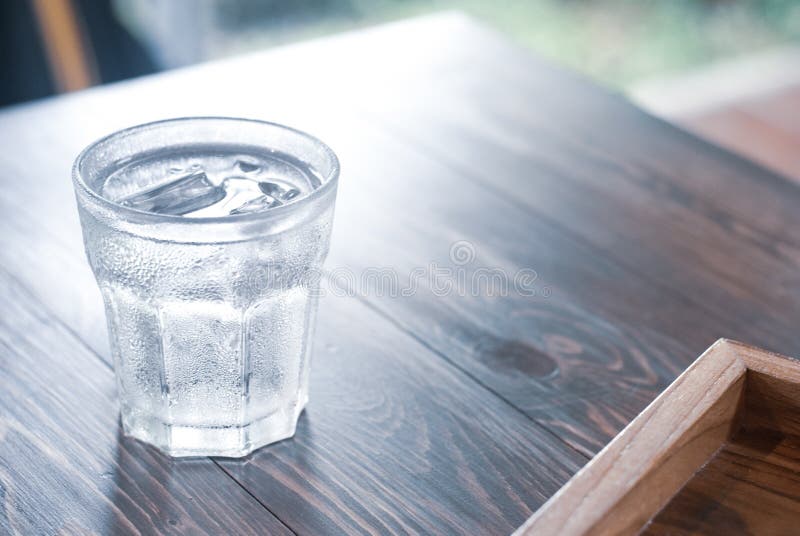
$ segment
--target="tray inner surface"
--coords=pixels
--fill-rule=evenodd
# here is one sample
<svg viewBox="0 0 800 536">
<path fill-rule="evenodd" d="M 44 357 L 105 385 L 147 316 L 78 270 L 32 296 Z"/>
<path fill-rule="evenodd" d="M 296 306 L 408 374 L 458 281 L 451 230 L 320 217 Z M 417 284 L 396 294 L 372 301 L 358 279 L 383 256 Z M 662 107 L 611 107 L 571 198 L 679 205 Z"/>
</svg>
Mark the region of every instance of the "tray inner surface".
<svg viewBox="0 0 800 536">
<path fill-rule="evenodd" d="M 651 521 L 643 534 L 800 534 L 800 384 L 748 370 L 746 374 L 744 390 L 737 414 L 737 424 L 732 436 Z"/>
</svg>

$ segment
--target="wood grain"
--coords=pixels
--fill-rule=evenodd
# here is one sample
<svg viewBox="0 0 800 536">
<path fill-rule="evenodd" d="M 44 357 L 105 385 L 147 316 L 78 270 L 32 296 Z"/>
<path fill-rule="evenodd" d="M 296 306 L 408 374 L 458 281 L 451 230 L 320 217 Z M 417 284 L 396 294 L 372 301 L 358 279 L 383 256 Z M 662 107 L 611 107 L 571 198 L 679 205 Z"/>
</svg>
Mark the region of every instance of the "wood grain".
<svg viewBox="0 0 800 536">
<path fill-rule="evenodd" d="M 508 533 L 637 414 L 705 348 L 720 336 L 735 336 L 787 353 L 800 353 L 800 338 L 791 321 L 800 311 L 794 298 L 800 243 L 789 230 L 799 223 L 800 192 L 785 180 L 639 112 L 622 99 L 532 57 L 460 15 L 443 15 L 327 39 L 111 86 L 0 112 L 0 243 L 0 264 L 99 358 L 109 360 L 100 298 L 85 260 L 68 176 L 73 156 L 91 139 L 134 123 L 183 115 L 234 115 L 284 122 L 313 133 L 332 145 L 344 162 L 329 269 L 347 268 L 357 275 L 370 268 L 392 268 L 405 283 L 414 269 L 434 264 L 462 270 L 467 279 L 482 269 L 536 272 L 535 293 L 440 292 L 424 281 L 412 295 L 395 297 L 359 285 L 356 297 L 323 300 L 312 378 L 312 402 L 295 439 L 266 449 L 243 461 L 219 465 L 291 528 L 302 533 L 361 532 Z M 451 259 L 452 244 L 467 241 L 475 251 L 473 261 L 460 266 Z M 278 84 L 266 73 L 283 73 Z"/>
<path fill-rule="evenodd" d="M 746 398 L 748 402 L 740 418 L 743 432 L 753 435 L 764 432 L 770 435 L 777 433 L 787 436 L 800 436 L 800 373 L 800 361 L 770 355 L 748 347 L 742 347 L 737 352 L 747 367 Z"/>
<path fill-rule="evenodd" d="M 731 434 L 744 382 L 745 366 L 729 353 L 722 340 L 702 356 L 586 466 L 518 531 L 518 535 L 549 534 L 636 534 L 661 509 Z"/>
<path fill-rule="evenodd" d="M 220 462 L 221 466 L 291 528 L 304 533 L 369 532 L 455 533 L 510 532 L 520 523 L 581 465 L 585 459 L 519 412 L 391 322 L 354 298 L 325 299 L 320 312 L 312 387 L 312 402 L 295 439 L 269 448 L 241 462 Z M 184 98 L 182 78 L 176 86 L 140 85 L 130 94 L 97 90 L 93 104 L 110 112 L 88 121 L 81 118 L 86 100 L 81 95 L 47 106 L 7 112 L 0 138 L 25 140 L 15 158 L 0 158 L 6 188 L 0 198 L 2 205 L 0 262 L 16 273 L 44 303 L 65 320 L 103 359 L 108 360 L 102 308 L 83 255 L 69 184 L 65 179 L 73 155 L 87 139 L 54 141 L 60 137 L 56 129 L 42 128 L 34 132 L 24 126 L 47 117 L 65 124 L 80 122 L 85 139 L 132 121 L 136 112 L 116 105 L 132 96 L 154 91 L 163 97 L 149 113 L 179 112 L 200 104 Z M 375 207 L 356 198 L 377 170 L 368 166 L 357 173 L 358 181 L 342 187 L 339 209 L 348 225 L 374 216 Z M 35 158 L 36 144 L 48 144 L 49 156 L 29 179 L 47 186 L 29 191 L 25 182 L 9 180 L 26 174 L 24 159 Z M 296 124 L 308 116 L 325 117 L 317 111 L 296 105 L 290 109 Z M 217 111 L 242 116 L 253 101 L 231 99 L 233 109 Z M 361 122 L 358 139 L 363 143 L 380 133 Z M 334 243 L 362 247 L 368 236 L 361 234 Z M 340 137 L 355 124 L 352 118 L 336 118 Z M 62 284 L 64 272 L 71 274 L 71 285 Z M 24 193 L 27 203 L 14 202 Z M 446 257 L 450 243 L 445 243 L 442 252 Z M 374 186 L 366 194 L 377 196 Z M 336 236 L 344 231 L 338 222 Z"/>
<path fill-rule="evenodd" d="M 800 448 L 800 361 L 768 353 L 745 345 L 736 344 L 735 354 L 747 367 L 745 387 L 736 432 L 708 462 L 648 525 L 645 534 L 755 534 L 788 535 L 795 534 L 800 520 L 800 458 L 797 453 Z"/>
<path fill-rule="evenodd" d="M 85 100 L 77 97 L 38 111 L 39 123 L 49 117 L 70 124 L 80 122 L 86 139 L 134 121 L 160 116 L 206 113 L 257 115 L 302 126 L 330 141 L 346 163 L 334 236 L 358 237 L 335 241 L 329 265 L 356 269 L 390 266 L 402 274 L 447 258 L 449 247 L 457 240 L 470 240 L 480 256 L 468 269 L 499 268 L 512 275 L 521 268 L 534 269 L 540 277 L 536 288 L 553 290 L 551 297 L 437 296 L 425 290 L 403 300 L 371 300 L 393 321 L 564 438 L 583 453 L 590 456 L 630 420 L 700 352 L 719 336 L 732 333 L 766 346 L 774 338 L 745 320 L 716 318 L 713 312 L 688 306 L 687 299 L 655 283 L 647 274 L 611 259 L 548 215 L 540 215 L 517 200 L 537 183 L 515 183 L 519 190 L 511 199 L 474 176 L 475 171 L 432 153 L 426 144 L 390 130 L 389 135 L 372 119 L 374 95 L 384 95 L 401 80 L 407 88 L 416 79 L 437 81 L 424 85 L 444 88 L 435 100 L 422 95 L 408 102 L 445 104 L 467 90 L 458 87 L 470 67 L 469 52 L 480 43 L 475 61 L 519 52 L 465 21 L 446 19 L 448 45 L 425 63 L 412 65 L 392 47 L 408 26 L 368 34 L 375 46 L 360 48 L 358 40 L 336 39 L 327 47 L 332 57 L 363 56 L 362 67 L 379 49 L 395 59 L 396 77 L 384 73 L 380 92 L 371 84 L 353 94 L 316 94 L 305 100 L 303 91 L 286 97 L 287 88 L 271 86 L 254 96 L 251 92 L 256 83 L 219 87 L 227 75 L 241 78 L 241 63 L 217 64 L 209 75 L 200 69 L 91 94 L 91 105 L 104 112 L 93 122 L 84 117 Z M 558 373 L 546 381 L 510 370 L 500 356 L 485 349 L 513 343 L 553 362 L 563 361 Z M 311 62 L 318 50 L 300 47 L 269 55 L 276 67 Z M 537 81 L 547 90 L 565 75 L 536 63 Z M 418 46 L 441 39 L 442 30 L 434 25 L 420 25 Z M 228 98 L 212 104 L 189 89 L 197 83 Z M 426 108 L 408 111 L 433 128 L 439 128 L 441 121 Z M 476 150 L 458 145 L 462 135 L 445 136 L 465 163 Z M 81 313 L 70 321 L 87 323 L 86 330 L 101 330 L 100 324 Z M 153 104 L 134 111 L 117 103 L 142 99 Z M 481 102 L 468 92 L 462 110 L 477 109 Z M 479 136 L 484 123 L 463 125 L 462 132 Z M 46 162 L 48 176 L 66 173 L 66 159 L 60 170 Z M 35 133 L 38 144 L 56 135 L 45 130 Z M 80 150 L 81 140 L 66 140 L 58 143 Z M 18 253 L 11 258 L 24 273 L 26 263 Z M 356 112 L 339 115 L 331 111 L 352 105 Z M 644 357 L 647 346 L 660 348 L 660 355 Z M 43 210 L 64 212 L 57 203 L 48 202 Z M 52 199 L 70 195 L 66 183 Z M 386 166 L 387 153 L 403 164 Z M 67 234 L 63 226 L 54 222 L 53 233 Z M 542 200 L 552 200 L 554 192 L 541 191 Z M 80 247 L 70 230 L 70 249 Z M 415 209 L 396 213 L 398 203 Z M 562 205 L 563 217 L 572 218 L 572 211 Z M 515 178 L 492 174 L 501 183 Z M 36 121 L 28 112 L 19 123 Z M 53 308 L 76 298 L 65 296 Z M 103 341 L 102 334 L 95 334 L 90 341 Z M 383 236 L 394 236 L 390 248 Z M 589 95 L 598 90 L 587 87 L 583 92 Z M 519 176 L 526 180 L 529 166 Z"/>
<path fill-rule="evenodd" d="M 724 312 L 735 309 L 738 315 L 750 315 L 754 328 L 776 340 L 775 324 L 735 306 L 745 300 L 760 312 L 777 308 L 795 311 L 797 304 L 789 299 L 786 289 L 796 284 L 796 274 L 789 269 L 797 260 L 797 241 L 777 225 L 785 225 L 797 217 L 790 212 L 798 198 L 798 189 L 762 172 L 720 163 L 691 162 L 697 169 L 687 170 L 687 160 L 702 160 L 703 151 L 689 154 L 687 143 L 682 148 L 688 155 L 678 160 L 679 149 L 671 138 L 683 139 L 661 127 L 660 136 L 633 133 L 648 123 L 621 103 L 608 98 L 586 111 L 585 122 L 602 122 L 601 111 L 611 113 L 631 134 L 623 146 L 615 136 L 593 139 L 591 129 L 575 136 L 566 133 L 582 130 L 576 122 L 578 113 L 559 115 L 559 121 L 552 120 L 493 88 L 519 87 L 519 79 L 501 79 L 497 85 L 473 97 L 459 97 L 464 93 L 453 90 L 448 106 L 437 108 L 433 127 L 422 132 L 411 128 L 413 114 L 407 111 L 397 117 L 409 118 L 407 131 L 414 130 L 416 142 L 428 143 L 437 158 L 446 159 L 465 176 L 484 181 L 529 210 L 551 219 L 611 259 L 647 278 L 651 285 L 690 300 L 699 294 L 729 306 L 708 315 L 721 316 L 728 325 L 738 323 Z M 591 98 L 579 91 L 557 92 L 561 97 L 544 96 L 546 89 L 530 84 L 525 94 L 534 93 L 548 102 L 547 110 L 566 109 L 566 101 L 583 102 Z M 726 207 L 741 198 L 758 199 L 771 209 L 765 214 Z M 675 169 L 663 167 L 670 155 L 654 156 L 654 151 L 674 151 Z M 461 111 L 476 109 L 476 102 L 485 102 L 478 117 L 465 116 Z M 742 242 L 752 246 L 747 255 L 740 254 Z M 427 100 L 444 101 L 444 95 L 429 95 Z M 761 226 L 757 221 L 774 218 L 778 221 Z M 766 275 L 780 273 L 779 280 Z M 721 193 L 711 199 L 710 192 Z"/>
<path fill-rule="evenodd" d="M 307 534 L 368 532 L 429 534 L 433 533 L 494 534 L 509 533 L 551 494 L 585 461 L 500 399 L 488 395 L 464 375 L 354 299 L 328 296 L 321 303 L 311 387 L 313 399 L 294 439 L 257 452 L 246 463 L 223 461 L 222 466 L 296 531 Z"/>
<path fill-rule="evenodd" d="M 700 358 L 514 534 L 555 534 L 574 535 L 607 534 L 795 534 L 800 517 L 800 436 L 796 436 L 800 403 L 800 362 L 732 341 L 720 340 Z"/>
<path fill-rule="evenodd" d="M 437 84 L 415 86 L 391 111 L 374 104 L 370 112 L 413 146 L 444 163 L 463 180 L 478 181 L 527 212 L 525 246 L 541 227 L 528 225 L 537 215 L 557 226 L 565 242 L 579 242 L 586 252 L 557 275 L 564 282 L 556 287 L 584 308 L 618 325 L 649 328 L 676 341 L 688 343 L 697 353 L 719 335 L 732 334 L 786 353 L 798 352 L 798 340 L 789 320 L 799 313 L 791 289 L 797 288 L 797 240 L 787 231 L 797 217 L 798 191 L 795 185 L 691 138 L 671 126 L 652 120 L 617 96 L 591 91 L 587 85 L 559 83 L 553 69 L 516 69 L 514 61 L 494 62 L 493 58 L 525 55 L 476 37 L 483 45 L 471 58 L 472 69 Z M 605 288 L 581 288 L 584 277 L 568 278 L 598 259 L 617 268 L 606 280 Z M 584 408 L 577 427 L 610 428 L 603 421 L 617 422 L 617 415 L 602 407 Z M 560 415 L 554 419 L 559 434 L 585 453 L 600 447 L 571 436 Z M 487 373 L 486 382 L 520 407 L 526 407 L 507 386 L 495 384 Z M 624 412 L 638 403 L 629 395 L 624 403 L 613 406 Z M 528 246 L 516 255 L 535 258 Z M 495 84 L 480 83 L 487 71 Z M 602 269 L 591 266 L 586 270 L 601 275 Z M 613 136 L 602 131 L 613 128 Z M 613 298 L 602 291 L 613 290 Z"/>
<path fill-rule="evenodd" d="M 775 433 L 766 433 L 762 430 L 754 434 L 740 434 L 722 448 L 651 522 L 643 533 L 650 535 L 666 535 L 761 534 L 779 536 L 796 535 L 800 516 L 800 437 Z"/>
<path fill-rule="evenodd" d="M 346 532 L 509 532 L 520 523 L 581 465 L 583 459 L 508 405 L 351 297 L 324 299 L 318 319 L 317 349 L 312 377 L 312 401 L 294 439 L 266 449 L 240 462 L 221 462 L 222 467 L 292 529 L 311 534 Z M 79 247 L 63 246 L 77 240 L 53 226 L 50 234 L 35 235 L 31 230 L 39 228 L 21 209 L 7 206 L 17 221 L 31 224 L 22 231 L 27 240 L 8 244 L 0 258 L 7 263 L 31 261 L 29 276 L 36 274 L 40 294 L 71 318 L 85 317 L 99 324 L 103 321 L 102 303 L 81 299 L 57 302 L 61 283 L 57 274 L 67 266 L 78 266 L 83 254 Z M 57 265 L 30 253 L 50 244 L 64 255 Z M 82 335 L 94 346 L 102 348 L 104 341 L 90 338 L 99 331 L 88 328 Z M 110 419 L 116 414 L 114 403 L 103 408 Z M 31 202 L 48 203 L 48 191 L 42 199 L 34 197 Z M 493 506 L 486 499 L 492 496 L 501 503 Z M 80 287 L 66 289 L 80 297 Z"/>
<path fill-rule="evenodd" d="M 5 272 L 0 270 L 0 296 L 4 309 L 0 321 L 0 501 L 0 533 L 5 534 L 256 534 L 289 534 L 293 533 L 232 479 L 226 476 L 209 458 L 176 463 L 140 443 L 121 438 L 118 423 L 113 372 L 93 355 L 79 339 Z"/>
<path fill-rule="evenodd" d="M 555 289 L 553 295 L 522 296 L 512 292 L 502 298 L 454 292 L 444 297 L 423 286 L 414 295 L 398 300 L 388 296 L 367 296 L 391 321 L 561 436 L 588 457 L 617 432 L 687 365 L 693 356 L 716 339 L 723 329 L 711 329 L 704 315 L 687 311 L 683 303 L 665 299 L 647 282 L 609 262 L 550 223 L 501 198 L 401 140 L 394 139 L 366 120 L 331 114 L 283 99 L 279 91 L 272 100 L 259 95 L 258 106 L 246 94 L 232 97 L 212 113 L 239 115 L 258 113 L 303 126 L 332 143 L 347 166 L 341 183 L 330 268 L 346 267 L 359 274 L 372 267 L 390 267 L 403 277 L 434 262 L 453 266 L 448 254 L 454 241 L 467 240 L 476 248 L 478 257 L 464 269 L 467 277 L 482 268 L 499 269 L 512 276 L 521 269 L 537 270 L 536 290 Z M 81 248 L 74 214 L 54 201 L 72 195 L 66 183 L 51 184 L 52 190 L 37 192 L 26 214 L 10 194 L 4 209 L 32 222 L 37 211 L 59 215 L 47 222 L 20 225 L 7 235 L 7 260 L 25 275 L 33 289 L 54 276 L 50 273 L 37 273 L 43 250 L 58 256 L 60 264 L 73 267 L 88 287 L 93 283 L 81 260 L 67 253 Z M 65 123 L 77 122 L 98 135 L 123 124 L 132 112 L 114 104 L 160 88 L 158 106 L 146 113 L 209 114 L 206 102 L 194 102 L 184 94 L 184 86 L 200 83 L 192 76 L 130 86 L 128 93 L 96 91 L 91 102 L 106 112 L 92 121 L 83 117 L 81 98 L 66 100 L 55 109 L 36 110 Z M 106 355 L 102 323 L 90 301 L 94 288 L 78 289 L 58 287 L 41 295 L 58 313 L 66 316 L 101 354 Z M 43 173 L 54 176 L 65 173 L 71 153 L 61 148 L 68 144 L 78 151 L 81 143 L 69 141 L 56 145 Z M 520 373 L 530 359 L 558 369 L 549 379 Z M 657 302 L 649 326 L 638 323 L 635 312 Z M 21 234 L 34 246 L 15 252 L 14 236 Z M 30 112 L 8 120 L 21 125 L 36 120 Z M 668 324 L 682 339 L 666 337 L 659 332 Z M 392 154 L 403 166 L 386 166 L 385 154 Z M 517 347 L 516 361 L 508 359 L 502 348 Z M 415 206 L 415 212 L 394 212 L 396 205 Z M 54 133 L 39 130 L 36 135 L 43 142 Z M 647 346 L 658 346 L 657 354 L 644 351 Z M 589 309 L 574 300 L 588 301 Z M 385 236 L 394 237 L 388 248 Z M 406 184 L 400 191 L 391 185 Z"/>
</svg>

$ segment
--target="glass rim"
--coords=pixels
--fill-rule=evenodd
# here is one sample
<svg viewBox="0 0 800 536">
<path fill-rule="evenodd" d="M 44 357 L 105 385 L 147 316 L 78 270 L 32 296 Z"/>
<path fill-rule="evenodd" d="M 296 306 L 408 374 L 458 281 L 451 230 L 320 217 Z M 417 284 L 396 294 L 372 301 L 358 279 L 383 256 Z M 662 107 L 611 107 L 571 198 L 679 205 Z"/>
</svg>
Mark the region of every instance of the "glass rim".
<svg viewBox="0 0 800 536">
<path fill-rule="evenodd" d="M 340 172 L 340 166 L 338 158 L 332 149 L 318 138 L 304 131 L 278 123 L 258 119 L 223 116 L 185 116 L 158 120 L 134 125 L 113 132 L 97 139 L 86 146 L 77 156 L 72 167 L 72 179 L 79 191 L 86 196 L 88 201 L 122 216 L 127 216 L 140 222 L 165 223 L 173 223 L 187 225 L 243 223 L 281 218 L 308 205 L 336 186 Z M 166 124 L 193 123 L 198 121 L 209 122 L 249 123 L 285 131 L 305 139 L 322 151 L 330 161 L 331 167 L 330 171 L 323 175 L 320 186 L 296 201 L 266 210 L 242 214 L 221 216 L 187 217 L 181 215 L 161 214 L 141 210 L 119 204 L 99 194 L 87 184 L 81 171 L 81 166 L 86 158 L 102 144 L 121 136 L 134 132 L 157 128 Z"/>
</svg>

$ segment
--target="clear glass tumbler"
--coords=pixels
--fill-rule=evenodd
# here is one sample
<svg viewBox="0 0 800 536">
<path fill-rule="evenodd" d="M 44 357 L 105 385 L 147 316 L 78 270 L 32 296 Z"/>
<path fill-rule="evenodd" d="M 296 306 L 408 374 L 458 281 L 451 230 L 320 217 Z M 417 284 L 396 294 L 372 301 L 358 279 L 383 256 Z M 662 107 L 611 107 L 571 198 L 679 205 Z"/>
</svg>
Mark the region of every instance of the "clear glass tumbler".
<svg viewBox="0 0 800 536">
<path fill-rule="evenodd" d="M 87 256 L 103 296 L 119 392 L 122 425 L 125 433 L 155 446 L 172 456 L 243 456 L 261 446 L 292 436 L 299 416 L 308 400 L 309 364 L 321 266 L 328 252 L 339 170 L 336 155 L 321 141 L 289 127 L 258 121 L 224 118 L 186 118 L 147 124 L 117 132 L 92 144 L 77 157 L 72 174 Z M 153 212 L 128 202 L 130 191 L 161 180 L 153 170 L 169 168 L 169 173 L 202 169 L 204 162 L 213 162 L 215 174 L 230 164 L 237 174 L 284 173 L 304 183 L 285 198 L 295 197 L 264 210 L 231 211 L 229 215 L 184 215 Z M 246 180 L 237 176 L 208 187 L 213 194 L 231 182 Z M 190 200 L 198 191 L 196 182 L 179 194 Z"/>
</svg>

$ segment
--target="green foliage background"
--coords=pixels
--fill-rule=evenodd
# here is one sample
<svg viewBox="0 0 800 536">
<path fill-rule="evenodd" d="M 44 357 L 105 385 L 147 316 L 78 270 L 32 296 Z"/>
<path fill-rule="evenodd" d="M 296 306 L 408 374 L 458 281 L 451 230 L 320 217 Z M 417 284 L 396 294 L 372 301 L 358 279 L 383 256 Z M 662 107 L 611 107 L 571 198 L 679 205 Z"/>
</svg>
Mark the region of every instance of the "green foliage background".
<svg viewBox="0 0 800 536">
<path fill-rule="evenodd" d="M 218 55 L 303 39 L 435 11 L 458 9 L 506 33 L 523 45 L 609 85 L 623 87 L 641 79 L 674 73 L 717 60 L 760 51 L 800 40 L 800 0 L 459 0 L 332 0 L 254 1 L 241 0 L 234 2 L 219 2 L 218 19 L 228 38 Z"/>
</svg>

